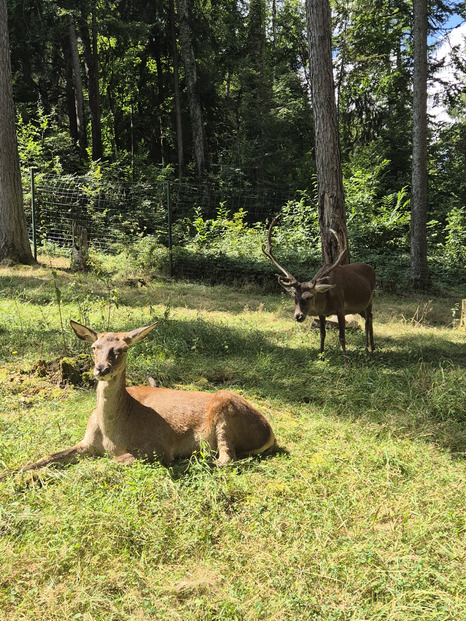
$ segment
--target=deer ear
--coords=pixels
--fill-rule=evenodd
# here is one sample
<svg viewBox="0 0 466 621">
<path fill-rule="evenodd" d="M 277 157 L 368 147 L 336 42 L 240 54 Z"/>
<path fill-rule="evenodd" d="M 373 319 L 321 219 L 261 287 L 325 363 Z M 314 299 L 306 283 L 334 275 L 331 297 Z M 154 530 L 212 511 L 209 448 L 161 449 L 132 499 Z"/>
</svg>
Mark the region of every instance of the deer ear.
<svg viewBox="0 0 466 621">
<path fill-rule="evenodd" d="M 318 293 L 323 293 L 328 291 L 332 289 L 336 286 L 335 284 L 331 285 L 320 284 L 316 284 L 315 288 L 315 292 Z"/>
<path fill-rule="evenodd" d="M 90 343 L 94 343 L 98 337 L 98 333 L 93 330 L 86 327 L 70 319 L 70 324 L 75 333 L 79 339 L 83 340 Z"/>
<path fill-rule="evenodd" d="M 129 345 L 136 343 L 144 339 L 157 324 L 157 322 L 151 325 L 143 327 L 129 332 L 123 337 L 125 342 Z"/>
</svg>

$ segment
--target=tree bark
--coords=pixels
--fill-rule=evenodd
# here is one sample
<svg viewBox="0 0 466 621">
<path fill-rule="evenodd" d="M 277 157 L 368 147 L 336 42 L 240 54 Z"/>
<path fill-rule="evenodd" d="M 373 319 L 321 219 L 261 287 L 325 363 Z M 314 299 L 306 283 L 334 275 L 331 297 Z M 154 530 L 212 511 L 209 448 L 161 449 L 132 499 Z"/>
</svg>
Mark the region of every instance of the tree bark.
<svg viewBox="0 0 466 621">
<path fill-rule="evenodd" d="M 463 299 L 462 302 L 460 320 L 460 327 L 465 328 L 466 328 L 466 299 Z"/>
<path fill-rule="evenodd" d="M 72 14 L 68 14 L 68 32 L 70 48 L 71 61 L 73 85 L 75 102 L 77 130 L 79 151 L 82 159 L 86 159 L 87 140 L 87 136 L 84 109 L 84 101 L 82 85 L 80 62 L 74 18 Z"/>
<path fill-rule="evenodd" d="M 92 141 L 92 159 L 95 161 L 102 159 L 103 155 L 101 124 L 100 97 L 99 90 L 99 70 L 97 40 L 97 24 L 94 8 L 91 17 L 91 35 L 89 34 L 88 17 L 83 7 L 81 17 L 81 33 L 83 44 L 85 62 L 88 85 Z"/>
<path fill-rule="evenodd" d="M 71 61 L 70 46 L 69 36 L 67 32 L 62 38 L 62 47 L 65 65 L 65 80 L 66 84 L 65 88 L 66 94 L 66 107 L 69 120 L 69 126 L 70 136 L 73 144 L 78 144 L 78 134 L 77 127 L 76 110 L 74 94 L 73 77 Z"/>
<path fill-rule="evenodd" d="M 6 0 L 0 0 L 0 262 L 30 264 L 34 262 L 28 237 L 25 214 L 24 213 L 20 167 L 16 134 L 15 118 L 11 72 L 11 63 L 8 30 Z"/>
<path fill-rule="evenodd" d="M 178 173 L 178 178 L 181 179 L 184 171 L 184 158 L 183 135 L 182 127 L 181 104 L 179 82 L 179 72 L 178 53 L 176 33 L 175 20 L 174 0 L 170 0 L 169 7 L 170 25 L 173 59 L 174 93 L 177 145 Z"/>
<path fill-rule="evenodd" d="M 341 247 L 348 246 L 345 205 L 338 131 L 338 123 L 333 75 L 330 8 L 329 0 L 306 0 L 306 6 L 312 104 L 315 129 L 315 152 L 320 230 L 321 234 L 323 263 L 333 263 L 341 251 Z M 338 235 L 339 244 L 331 232 L 331 228 Z M 348 251 L 343 263 L 350 261 Z"/>
<path fill-rule="evenodd" d="M 414 288 L 421 289 L 427 288 L 429 284 L 429 276 L 427 260 L 427 240 L 426 236 L 427 222 L 427 204 L 428 184 L 427 161 L 427 34 L 428 23 L 427 0 L 415 0 L 413 5 L 414 11 L 414 64 L 413 87 L 413 137 L 412 170 L 411 223 L 411 283 Z"/>
<path fill-rule="evenodd" d="M 197 174 L 201 177 L 205 164 L 203 125 L 202 111 L 198 89 L 197 72 L 192 39 L 192 31 L 190 26 L 188 6 L 187 0 L 178 0 L 177 4 L 180 32 L 180 40 L 184 64 L 189 104 L 193 143 Z"/>
</svg>

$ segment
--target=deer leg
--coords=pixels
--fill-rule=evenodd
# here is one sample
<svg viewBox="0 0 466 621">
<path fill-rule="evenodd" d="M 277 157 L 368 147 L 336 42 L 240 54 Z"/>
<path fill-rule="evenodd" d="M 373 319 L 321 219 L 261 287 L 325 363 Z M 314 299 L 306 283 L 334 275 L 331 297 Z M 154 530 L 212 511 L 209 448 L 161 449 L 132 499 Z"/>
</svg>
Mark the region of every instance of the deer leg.
<svg viewBox="0 0 466 621">
<path fill-rule="evenodd" d="M 229 462 L 236 460 L 236 453 L 234 449 L 233 445 L 231 441 L 228 437 L 228 431 L 226 421 L 221 421 L 217 426 L 217 440 L 218 454 L 217 465 L 220 466 L 224 465 Z"/>
<path fill-rule="evenodd" d="M 78 462 L 80 456 L 92 453 L 91 448 L 88 444 L 84 444 L 83 442 L 80 442 L 72 447 L 49 455 L 39 460 L 12 471 L 4 473 L 0 475 L 0 481 L 10 475 L 31 470 L 36 470 L 49 465 L 64 465 Z"/>
<path fill-rule="evenodd" d="M 372 313 L 372 309 L 370 305 L 366 310 L 359 313 L 365 320 L 365 343 L 366 351 L 373 354 L 374 348 L 373 332 Z"/>
<path fill-rule="evenodd" d="M 373 322 L 372 311 L 371 309 L 366 312 L 366 325 L 365 323 L 366 331 L 366 349 L 370 352 L 368 353 L 373 353 L 374 349 L 375 349 L 374 345 L 373 332 Z"/>
<path fill-rule="evenodd" d="M 221 466 L 231 461 L 236 459 L 236 454 L 234 444 L 234 430 L 232 426 L 236 413 L 235 409 L 232 403 L 228 402 L 219 402 L 213 406 L 216 410 L 218 408 L 216 415 L 212 412 L 216 419 L 215 428 L 215 438 L 218 451 L 217 465 Z M 208 441 L 209 445 L 212 443 Z"/>
<path fill-rule="evenodd" d="M 112 461 L 119 464 L 124 465 L 129 465 L 134 463 L 137 459 L 132 453 L 128 452 L 114 457 Z"/>
<path fill-rule="evenodd" d="M 324 352 L 324 346 L 326 334 L 326 317 L 322 315 L 319 315 L 320 338 L 320 353 L 323 354 Z"/>
<path fill-rule="evenodd" d="M 365 347 L 367 353 L 369 350 L 369 315 L 368 311 L 362 311 L 358 314 L 365 320 Z"/>
<path fill-rule="evenodd" d="M 345 316 L 343 313 L 339 312 L 340 313 L 337 313 L 339 332 L 339 339 L 340 343 L 343 353 L 347 352 L 346 351 L 345 331 L 345 327 L 346 323 L 345 320 Z"/>
</svg>

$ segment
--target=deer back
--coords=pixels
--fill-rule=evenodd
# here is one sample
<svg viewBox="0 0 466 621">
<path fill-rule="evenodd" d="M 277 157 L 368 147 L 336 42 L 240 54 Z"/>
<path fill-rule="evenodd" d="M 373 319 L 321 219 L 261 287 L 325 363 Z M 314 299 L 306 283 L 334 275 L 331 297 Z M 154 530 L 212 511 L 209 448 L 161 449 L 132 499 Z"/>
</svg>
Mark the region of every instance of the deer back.
<svg viewBox="0 0 466 621">
<path fill-rule="evenodd" d="M 330 274 L 329 279 L 329 284 L 336 284 L 335 288 L 328 292 L 329 304 L 335 307 L 328 312 L 332 313 L 337 312 L 337 305 L 343 308 L 346 314 L 364 311 L 372 301 L 372 297 L 375 286 L 375 274 L 374 270 L 370 265 L 363 263 L 352 263 L 336 267 Z"/>
<path fill-rule="evenodd" d="M 364 263 L 352 263 L 335 267 L 328 273 L 327 266 L 323 266 L 311 281 L 300 283 L 292 289 L 295 305 L 295 317 L 297 321 L 303 321 L 306 316 L 324 316 L 341 313 L 346 314 L 363 312 L 371 303 L 375 283 L 375 273 L 372 267 Z M 329 274 L 320 279 L 320 274 Z"/>
<path fill-rule="evenodd" d="M 192 391 L 185 391 L 147 386 L 135 386 L 125 388 L 130 399 L 119 413 L 117 426 L 110 430 L 107 425 L 104 441 L 111 441 L 114 448 L 108 452 L 115 453 L 130 451 L 148 455 L 156 455 L 163 463 L 169 463 L 176 457 L 187 457 L 200 448 L 202 442 L 207 443 L 215 451 L 219 444 L 219 430 L 224 424 L 228 425 L 229 442 L 233 443 L 237 454 L 251 454 L 274 442 L 274 437 L 267 419 L 247 401 L 237 394 L 223 390 L 212 393 Z M 100 426 L 106 426 L 106 417 L 100 420 Z"/>
</svg>

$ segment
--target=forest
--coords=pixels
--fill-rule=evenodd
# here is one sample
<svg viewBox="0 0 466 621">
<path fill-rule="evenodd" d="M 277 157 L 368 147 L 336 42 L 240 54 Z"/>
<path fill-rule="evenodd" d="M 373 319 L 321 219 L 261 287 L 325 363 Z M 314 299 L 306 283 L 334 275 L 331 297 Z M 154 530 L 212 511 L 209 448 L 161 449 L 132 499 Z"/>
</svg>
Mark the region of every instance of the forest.
<svg viewBox="0 0 466 621">
<path fill-rule="evenodd" d="M 316 45 L 311 52 L 308 8 L 330 8 L 327 0 L 79 0 L 0 0 L 0 101 L 0 618 L 10 621 L 372 621 L 458 621 L 466 618 L 465 560 L 465 411 L 466 119 L 464 2 L 430 0 L 332 0 L 327 43 L 345 211 L 342 219 L 348 244 L 331 264 L 322 266 L 321 174 L 315 75 Z M 202 434 L 171 462 L 146 444 L 170 399 L 180 405 L 176 436 L 195 437 L 194 429 L 183 422 L 185 413 L 203 418 L 192 402 L 203 403 L 226 392 L 241 396 L 266 418 L 278 443 L 270 450 L 216 466 L 223 446 Z M 427 290 L 411 286 L 416 96 L 426 94 L 428 205 L 424 229 L 430 280 Z M 428 8 L 428 71 L 422 92 L 416 77 L 416 7 Z M 23 216 L 24 260 L 3 260 L 19 220 Z M 6 146 L 14 153 L 17 172 L 15 212 L 5 188 L 11 179 Z M 340 330 L 324 318 L 329 306 L 315 306 L 317 297 L 334 300 Z M 128 401 L 127 394 L 151 394 L 150 401 Z M 352 264 L 335 265 L 349 251 Z M 174 435 L 162 425 L 161 441 Z"/>
<path fill-rule="evenodd" d="M 35 167 L 43 174 L 91 176 L 100 182 L 139 183 L 167 180 L 218 188 L 275 193 L 295 202 L 298 228 L 315 206 L 315 146 L 304 3 L 296 0 L 187 2 L 130 0 L 71 3 L 48 0 L 8 2 L 13 85 L 21 165 L 26 187 L 30 167 Z M 409 248 L 409 201 L 411 184 L 413 64 L 413 4 L 411 0 L 362 0 L 355 2 L 331 1 L 332 14 L 334 79 L 349 235 L 360 259 L 370 261 L 384 247 L 392 270 L 398 270 Z M 465 11 L 464 2 L 428 2 L 429 32 L 428 212 L 426 232 L 430 264 L 436 282 L 455 282 L 464 272 L 466 237 L 464 39 L 451 47 L 447 56 L 436 53 Z M 196 222 L 222 233 L 237 212 L 249 224 L 276 214 L 277 203 L 245 210 L 220 203 L 214 208 L 191 203 L 181 211 L 177 242 L 183 247 L 199 232 Z M 315 239 L 316 230 L 307 233 Z"/>
</svg>

